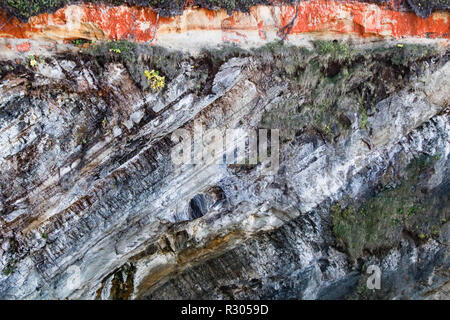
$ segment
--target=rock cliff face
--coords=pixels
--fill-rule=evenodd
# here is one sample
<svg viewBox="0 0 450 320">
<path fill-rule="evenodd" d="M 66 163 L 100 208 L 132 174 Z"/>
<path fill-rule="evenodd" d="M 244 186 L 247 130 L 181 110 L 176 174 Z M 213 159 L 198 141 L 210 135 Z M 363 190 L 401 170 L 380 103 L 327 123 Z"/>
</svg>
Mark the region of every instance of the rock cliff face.
<svg viewBox="0 0 450 320">
<path fill-rule="evenodd" d="M 414 4 L 317 1 L 276 4 L 260 1 L 239 11 L 214 8 L 199 1 L 203 8 L 179 7 L 177 13 L 145 7 L 75 4 L 30 17 L 3 18 L 0 69 L 0 298 L 7 299 L 375 299 L 448 299 L 449 279 L 450 110 L 449 13 L 445 4 L 428 7 L 430 12 L 414 12 Z M 269 146 L 279 140 L 279 149 L 267 159 L 258 157 L 255 164 L 213 164 L 208 162 L 180 165 L 173 162 L 179 140 L 172 137 L 180 129 L 192 134 L 192 145 L 206 144 L 195 133 L 200 122 L 205 132 L 210 129 L 272 130 Z M 367 290 L 367 267 L 374 265 L 381 269 L 381 290 Z M 149 70 L 165 77 L 153 88 Z M 265 170 L 277 157 L 280 167 L 271 175 Z"/>
<path fill-rule="evenodd" d="M 330 34 L 357 35 L 364 37 L 413 36 L 433 38 L 442 37 L 449 39 L 450 19 L 449 4 L 439 6 L 444 10 L 429 13 L 423 17 L 406 8 L 402 9 L 404 4 L 387 3 L 380 5 L 365 2 L 312 0 L 292 3 L 287 2 L 274 6 L 261 5 L 249 7 L 248 12 L 206 9 L 194 7 L 187 7 L 173 16 L 163 17 L 158 10 L 146 7 L 132 7 L 125 5 L 112 7 L 104 5 L 82 4 L 69 5 L 54 12 L 31 17 L 24 23 L 6 11 L 0 14 L 0 34 L 4 37 L 39 39 L 62 39 L 115 40 L 126 39 L 134 41 L 151 41 L 152 43 L 182 48 L 188 45 L 192 49 L 194 42 L 201 46 L 216 44 L 220 42 L 238 43 L 242 45 L 255 45 L 280 36 L 294 40 L 306 32 L 320 33 L 325 36 Z"/>
</svg>

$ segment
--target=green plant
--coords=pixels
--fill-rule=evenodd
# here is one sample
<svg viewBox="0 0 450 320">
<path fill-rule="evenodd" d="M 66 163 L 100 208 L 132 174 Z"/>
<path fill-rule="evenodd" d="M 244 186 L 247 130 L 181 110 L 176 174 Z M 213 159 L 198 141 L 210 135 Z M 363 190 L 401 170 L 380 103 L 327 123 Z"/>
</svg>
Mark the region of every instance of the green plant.
<svg viewBox="0 0 450 320">
<path fill-rule="evenodd" d="M 76 46 L 81 46 L 85 44 L 93 44 L 94 42 L 95 41 L 91 41 L 86 39 L 79 38 L 81 39 L 76 39 L 72 40 L 72 43 Z"/>
<path fill-rule="evenodd" d="M 333 223 L 333 232 L 337 240 L 345 247 L 352 258 L 356 259 L 362 255 L 365 249 L 370 250 L 389 247 L 400 241 L 402 229 L 408 230 L 422 240 L 432 236 L 438 236 L 442 219 L 442 209 L 435 204 L 442 202 L 445 196 L 437 194 L 431 195 L 424 195 L 418 186 L 428 173 L 432 171 L 432 167 L 436 160 L 436 156 L 428 155 L 422 155 L 410 161 L 405 167 L 403 176 L 396 186 L 382 188 L 363 202 L 355 201 L 346 206 L 334 205 L 330 211 Z"/>
<path fill-rule="evenodd" d="M 145 70 L 144 73 L 148 80 L 151 87 L 154 91 L 156 91 L 165 87 L 165 78 L 164 76 L 160 76 L 158 71 L 153 70 L 149 71 L 150 70 Z"/>
<path fill-rule="evenodd" d="M 348 44 L 339 42 L 337 41 L 325 41 L 319 40 L 314 42 L 314 44 L 316 48 L 321 55 L 329 55 L 333 58 L 336 59 L 343 58 L 341 59 L 346 59 L 350 58 L 352 52 Z"/>
<path fill-rule="evenodd" d="M 408 209 L 407 214 L 408 217 L 413 215 L 417 213 L 421 208 L 420 206 L 414 205 Z"/>
<path fill-rule="evenodd" d="M 7 265 L 3 270 L 3 274 L 7 276 L 15 272 L 15 270 L 16 262 L 12 259 L 10 259 Z"/>
<path fill-rule="evenodd" d="M 110 56 L 114 59 L 119 59 L 125 64 L 136 65 L 137 62 L 136 57 L 137 59 L 136 52 L 137 44 L 135 43 L 123 40 L 118 41 L 96 42 L 92 42 L 92 44 L 85 52 L 94 56 Z M 115 53 L 114 55 L 110 55 L 110 53 Z"/>
<path fill-rule="evenodd" d="M 53 11 L 65 5 L 69 1 L 65 0 L 6 0 L 4 6 L 11 12 L 16 16 L 23 20 L 26 20 L 30 17 L 44 12 Z"/>
<path fill-rule="evenodd" d="M 394 65 L 408 67 L 413 61 L 423 60 L 424 58 L 432 56 L 437 54 L 437 51 L 435 47 L 413 44 L 399 44 L 393 47 L 385 48 L 381 54 L 387 54 L 391 57 L 391 61 Z M 374 51 L 380 51 L 380 49 Z"/>
<path fill-rule="evenodd" d="M 431 230 L 432 230 L 432 234 L 435 236 L 439 236 L 440 232 L 439 228 L 438 228 L 435 226 L 433 226 Z"/>
<path fill-rule="evenodd" d="M 361 108 L 361 114 L 360 125 L 360 129 L 362 129 L 366 128 L 368 121 L 367 111 L 363 108 Z"/>
<path fill-rule="evenodd" d="M 34 55 L 32 55 L 28 58 L 30 58 L 30 62 L 29 62 L 31 67 L 34 67 L 38 65 L 38 63 Z"/>
</svg>

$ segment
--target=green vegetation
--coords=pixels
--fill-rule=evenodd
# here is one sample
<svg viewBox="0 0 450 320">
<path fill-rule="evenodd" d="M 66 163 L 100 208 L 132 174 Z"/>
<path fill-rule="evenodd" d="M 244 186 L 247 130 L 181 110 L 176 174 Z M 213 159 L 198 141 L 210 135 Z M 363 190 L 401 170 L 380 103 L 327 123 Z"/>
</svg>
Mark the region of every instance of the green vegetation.
<svg viewBox="0 0 450 320">
<path fill-rule="evenodd" d="M 3 270 L 3 274 L 7 276 L 13 274 L 15 271 L 16 265 L 16 261 L 15 263 L 14 259 L 10 259 L 6 266 Z"/>
<path fill-rule="evenodd" d="M 362 129 L 366 128 L 368 121 L 367 111 L 363 108 L 362 107 L 360 112 L 361 114 L 360 125 L 360 129 Z"/>
<path fill-rule="evenodd" d="M 234 57 L 251 57 L 253 73 L 262 90 L 269 90 L 275 83 L 289 92 L 282 101 L 274 101 L 273 107 L 264 113 L 260 125 L 266 128 L 279 128 L 283 141 L 291 141 L 297 132 L 304 130 L 311 130 L 317 133 L 328 142 L 333 142 L 337 137 L 347 135 L 351 127 L 358 126 L 363 129 L 369 126 L 369 117 L 377 103 L 405 85 L 409 76 L 419 74 L 427 68 L 427 62 L 438 55 L 438 51 L 432 46 L 405 44 L 400 48 L 396 45 L 374 49 L 358 48 L 346 42 L 332 41 L 315 41 L 312 48 L 298 47 L 276 41 L 256 49 L 246 50 L 234 45 L 225 45 L 220 48 L 203 51 L 200 55 L 193 57 L 179 51 L 171 51 L 161 47 L 124 41 L 94 42 L 81 53 L 95 64 L 100 72 L 105 64 L 118 62 L 123 64 L 136 84 L 144 90 L 164 89 L 165 85 L 180 75 L 180 70 L 190 70 L 184 73 L 196 94 L 208 94 L 215 74 L 223 63 Z M 77 39 L 73 43 L 79 45 L 86 44 L 85 40 Z M 151 70 L 157 70 L 160 78 L 150 75 Z M 29 63 L 36 65 L 38 59 L 32 59 Z M 0 69 L 6 72 L 7 65 Z M 85 136 L 80 134 L 80 143 Z"/>
<path fill-rule="evenodd" d="M 378 102 L 400 89 L 409 81 L 408 76 L 419 74 L 428 67 L 426 62 L 438 56 L 438 51 L 432 46 L 411 46 L 406 44 L 400 48 L 396 45 L 374 49 L 358 48 L 346 42 L 330 41 L 315 41 L 312 48 L 298 47 L 276 41 L 256 49 L 246 50 L 234 45 L 225 45 L 218 49 L 205 50 L 198 56 L 192 57 L 185 53 L 146 44 L 138 44 L 126 41 L 109 41 L 94 43 L 82 52 L 93 57 L 99 67 L 112 62 L 119 62 L 123 64 L 136 84 L 144 90 L 159 90 L 180 75 L 180 70 L 190 70 L 184 73 L 196 94 L 209 94 L 214 76 L 223 63 L 234 57 L 250 57 L 255 81 L 261 86 L 260 90 L 269 90 L 276 84 L 289 92 L 283 100 L 275 101 L 272 107 L 264 112 L 260 125 L 264 128 L 279 128 L 283 141 L 291 141 L 299 131 L 310 130 L 317 133 L 328 142 L 333 142 L 337 137 L 347 135 L 351 127 L 369 128 L 369 116 Z M 158 71 L 158 75 L 152 74 L 151 70 Z"/>
<path fill-rule="evenodd" d="M 193 2 L 196 4 L 204 7 L 211 8 L 222 8 L 227 10 L 228 11 L 239 10 L 244 11 L 248 11 L 250 7 L 255 5 L 264 3 L 268 3 L 270 1 L 256 0 L 198 0 Z"/>
<path fill-rule="evenodd" d="M 0 0 L 0 6 L 8 11 L 15 16 L 25 21 L 31 17 L 46 12 L 53 12 L 62 7 L 69 4 L 82 2 L 89 3 L 103 3 L 114 6 L 126 4 L 131 5 L 147 6 L 158 10 L 161 16 L 168 16 L 181 13 L 186 6 L 186 0 L 150 0 L 146 1 L 140 0 Z M 229 12 L 234 10 L 249 11 L 250 6 L 264 3 L 269 4 L 269 0 L 194 0 L 188 3 L 193 5 L 211 9 L 216 9 L 220 8 L 225 9 Z"/>
<path fill-rule="evenodd" d="M 404 67 L 411 65 L 414 61 L 421 61 L 431 56 L 437 55 L 437 50 L 435 47 L 416 44 L 399 44 L 399 45 L 386 48 L 379 48 L 372 50 L 372 54 L 373 54 L 380 58 L 387 57 L 393 65 L 397 66 Z"/>
<path fill-rule="evenodd" d="M 335 60 L 347 60 L 352 56 L 352 51 L 347 43 L 344 43 L 336 41 L 325 41 L 319 40 L 314 42 L 314 45 L 320 55 L 329 55 Z"/>
<path fill-rule="evenodd" d="M 181 13 L 187 4 L 212 9 L 225 9 L 229 13 L 236 10 L 248 12 L 251 6 L 262 4 L 271 5 L 274 1 L 266 0 L 193 0 L 191 1 L 181 0 L 91 0 L 0 0 L 0 6 L 19 18 L 25 21 L 32 16 L 46 12 L 53 12 L 62 7 L 69 4 L 82 2 L 89 3 L 104 3 L 109 5 L 116 6 L 125 4 L 130 5 L 147 6 L 153 8 L 158 11 L 161 16 L 169 16 Z M 448 9 L 448 0 L 410 0 L 409 3 L 418 16 L 426 17 L 430 15 L 433 9 Z M 288 3 L 294 3 L 296 0 L 284 0 Z M 325 47 L 326 50 L 330 48 Z"/>
<path fill-rule="evenodd" d="M 76 39 L 72 40 L 72 43 L 76 46 L 82 46 L 86 44 L 92 44 L 96 42 L 90 40 L 84 39 L 79 38 L 81 39 Z"/>
<path fill-rule="evenodd" d="M 367 279 L 364 277 L 364 280 L 366 280 L 366 281 L 361 281 L 360 282 L 355 291 L 355 295 L 357 296 L 359 300 L 369 300 L 371 295 L 371 291 L 368 288 L 366 283 Z M 364 275 L 364 273 L 362 274 Z"/>
<path fill-rule="evenodd" d="M 114 273 L 112 281 L 111 295 L 114 300 L 128 300 L 133 292 L 134 286 L 134 282 L 133 282 L 136 269 L 132 264 L 125 264 Z"/>
<path fill-rule="evenodd" d="M 155 91 L 157 91 L 165 87 L 165 77 L 161 76 L 160 76 L 158 71 L 152 70 L 151 71 L 145 70 L 144 73 L 148 80 L 152 89 Z"/>
<path fill-rule="evenodd" d="M 30 17 L 34 16 L 41 13 L 54 11 L 59 8 L 65 5 L 69 1 L 65 0 L 2 0 L 0 3 L 2 7 L 6 9 L 19 18 L 26 20 Z"/>
<path fill-rule="evenodd" d="M 440 55 L 434 46 L 404 44 L 400 49 L 397 45 L 372 49 L 352 47 L 349 43 L 334 41 L 315 41 L 313 50 L 286 45 L 280 42 L 274 42 L 254 51 L 253 55 L 261 66 L 261 74 L 276 83 L 287 85 L 292 95 L 264 113 L 261 123 L 263 127 L 280 129 L 281 136 L 290 140 L 296 131 L 310 129 L 318 131 L 325 140 L 332 141 L 336 137 L 347 134 L 348 130 L 352 125 L 349 115 L 358 114 L 357 124 L 362 130 L 369 125 L 369 115 L 377 103 L 405 85 L 410 75 L 419 74 L 428 68 L 426 62 Z M 226 53 L 232 52 L 236 56 L 246 55 L 237 49 L 227 49 Z"/>
<path fill-rule="evenodd" d="M 110 41 L 95 43 L 92 44 L 86 52 L 86 53 L 94 56 L 109 57 L 113 58 L 119 56 L 119 55 L 114 55 L 114 53 L 120 54 L 120 59 L 123 62 L 131 62 L 136 63 L 136 57 L 137 53 L 136 52 L 137 44 L 129 41 L 119 40 L 121 41 Z"/>
<path fill-rule="evenodd" d="M 29 64 L 31 67 L 35 67 L 40 63 L 45 63 L 45 60 L 41 57 L 37 57 L 33 55 L 30 55 L 29 58 Z"/>
<path fill-rule="evenodd" d="M 38 63 L 36 59 L 35 56 L 31 55 L 30 57 L 30 61 L 29 63 L 31 67 L 35 67 L 39 64 Z"/>
<path fill-rule="evenodd" d="M 109 51 L 111 53 L 115 53 L 123 55 L 123 59 L 130 61 L 130 60 L 134 60 L 136 47 L 137 45 L 131 42 L 125 41 L 110 41 L 103 44 L 105 45 L 105 49 Z"/>
<path fill-rule="evenodd" d="M 406 169 L 405 177 L 394 187 L 385 186 L 362 205 L 353 204 L 343 207 L 336 205 L 331 208 L 331 215 L 333 223 L 333 233 L 342 246 L 346 248 L 351 257 L 355 259 L 363 255 L 364 250 L 373 251 L 394 246 L 400 239 L 402 230 L 407 230 L 420 240 L 439 235 L 440 226 L 445 218 L 441 206 L 445 205 L 445 196 L 436 192 L 424 193 L 421 184 L 422 176 L 428 176 L 433 170 L 433 166 L 439 157 L 423 155 L 410 162 Z"/>
<path fill-rule="evenodd" d="M 346 90 L 345 83 L 351 78 L 347 66 L 350 62 L 350 50 L 346 44 L 330 42 L 316 42 L 314 51 L 285 45 L 278 43 L 273 43 L 257 51 L 264 66 L 277 78 L 289 84 L 292 92 L 298 93 L 289 100 L 284 101 L 279 106 L 264 114 L 262 122 L 264 127 L 270 127 L 287 128 L 289 132 L 283 130 L 286 136 L 292 135 L 294 131 L 299 130 L 307 126 L 312 126 L 326 138 L 330 139 L 340 131 L 349 129 L 349 123 L 341 123 L 338 116 L 345 109 L 340 106 L 339 100 Z M 348 108 L 347 102 L 344 108 Z"/>
<path fill-rule="evenodd" d="M 144 89 L 151 88 L 152 82 L 147 76 L 145 71 L 150 72 L 149 70 L 158 70 L 158 78 L 152 77 L 159 80 L 153 84 L 157 84 L 159 90 L 165 86 L 165 82 L 172 80 L 180 74 L 180 66 L 183 62 L 192 64 L 191 58 L 186 54 L 170 51 L 164 48 L 145 44 L 138 44 L 126 41 L 110 41 L 106 42 L 98 42 L 89 47 L 84 53 L 95 58 L 100 66 L 108 62 L 120 62 L 126 67 L 130 75 L 136 83 Z M 195 83 L 202 83 L 206 80 L 201 68 L 191 73 L 193 78 L 195 78 Z M 201 66 L 202 69 L 208 66 Z"/>
</svg>

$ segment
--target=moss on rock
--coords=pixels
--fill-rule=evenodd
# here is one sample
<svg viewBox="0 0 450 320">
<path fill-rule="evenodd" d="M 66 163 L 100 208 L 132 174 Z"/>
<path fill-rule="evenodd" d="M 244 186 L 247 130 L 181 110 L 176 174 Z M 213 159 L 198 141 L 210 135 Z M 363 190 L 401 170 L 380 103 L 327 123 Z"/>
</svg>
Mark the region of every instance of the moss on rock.
<svg viewBox="0 0 450 320">
<path fill-rule="evenodd" d="M 333 232 L 336 238 L 347 251 L 352 258 L 356 259 L 364 255 L 366 250 L 370 253 L 375 253 L 379 250 L 395 247 L 400 240 L 403 232 L 407 232 L 417 241 L 422 241 L 428 238 L 439 236 L 440 227 L 448 218 L 442 209 L 448 202 L 448 195 L 440 190 L 427 190 L 421 183 L 434 172 L 434 165 L 440 156 L 421 155 L 410 162 L 406 169 L 406 174 L 394 188 L 388 185 L 383 186 L 371 196 L 361 206 L 355 202 L 345 207 L 336 205 L 331 208 L 331 214 L 333 225 Z"/>
<path fill-rule="evenodd" d="M 374 49 L 361 49 L 348 43 L 335 41 L 315 41 L 313 50 L 275 43 L 256 50 L 255 55 L 261 65 L 261 73 L 288 86 L 291 96 L 264 113 L 260 126 L 266 128 L 280 128 L 282 135 L 291 136 L 297 132 L 311 127 L 322 134 L 323 138 L 331 141 L 336 137 L 345 134 L 355 122 L 355 127 L 365 128 L 370 114 L 377 103 L 404 86 L 410 77 L 419 74 L 427 68 L 427 62 L 439 56 L 438 50 L 433 46 L 419 45 L 412 45 L 381 47 Z M 359 118 L 350 120 L 349 116 L 356 114 Z"/>
</svg>

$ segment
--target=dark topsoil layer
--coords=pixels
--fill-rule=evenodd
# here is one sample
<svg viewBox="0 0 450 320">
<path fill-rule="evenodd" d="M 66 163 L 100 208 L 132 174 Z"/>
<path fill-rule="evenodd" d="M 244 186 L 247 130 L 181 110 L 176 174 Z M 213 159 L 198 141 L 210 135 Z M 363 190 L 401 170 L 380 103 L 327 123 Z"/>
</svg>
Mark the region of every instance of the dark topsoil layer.
<svg viewBox="0 0 450 320">
<path fill-rule="evenodd" d="M 281 3 L 294 3 L 298 1 L 294 0 L 278 0 L 274 1 L 264 0 L 0 0 L 0 8 L 4 9 L 10 14 L 17 17 L 23 21 L 27 21 L 29 17 L 46 12 L 53 12 L 66 5 L 72 3 L 105 3 L 111 5 L 119 5 L 123 4 L 145 6 L 157 9 L 161 16 L 170 16 L 180 14 L 183 10 L 186 4 L 212 9 L 217 9 L 221 8 L 225 9 L 229 12 L 236 10 L 247 12 L 251 6 L 260 4 Z M 404 0 L 407 2 L 394 9 L 401 10 L 413 10 L 418 15 L 425 18 L 430 15 L 432 11 L 439 10 L 450 11 L 450 0 Z M 389 0 L 359 0 L 362 2 L 383 3 Z"/>
</svg>

